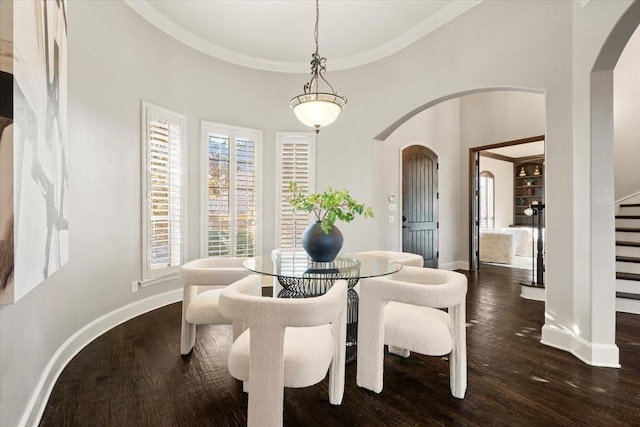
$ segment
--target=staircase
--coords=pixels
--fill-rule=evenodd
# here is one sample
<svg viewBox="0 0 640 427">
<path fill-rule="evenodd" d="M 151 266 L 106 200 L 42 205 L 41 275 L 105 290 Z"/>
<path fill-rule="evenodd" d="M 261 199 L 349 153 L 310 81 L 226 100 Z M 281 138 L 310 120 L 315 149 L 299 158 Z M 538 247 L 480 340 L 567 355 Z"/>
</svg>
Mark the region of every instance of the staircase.
<svg viewBox="0 0 640 427">
<path fill-rule="evenodd" d="M 616 231 L 616 310 L 624 312 L 640 314 L 640 203 L 621 203 L 619 207 L 618 213 L 615 218 Z"/>
</svg>

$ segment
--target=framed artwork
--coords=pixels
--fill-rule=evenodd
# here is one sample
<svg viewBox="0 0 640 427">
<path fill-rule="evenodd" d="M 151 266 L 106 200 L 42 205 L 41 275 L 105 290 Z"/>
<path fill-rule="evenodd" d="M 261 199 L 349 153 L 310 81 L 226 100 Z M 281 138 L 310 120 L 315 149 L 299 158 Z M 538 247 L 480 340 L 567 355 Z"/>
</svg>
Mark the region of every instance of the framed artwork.
<svg viewBox="0 0 640 427">
<path fill-rule="evenodd" d="M 57 270 L 68 261 L 68 185 L 67 162 L 67 29 L 66 2 L 59 0 L 22 0 L 18 1 L 2 1 L 3 7 L 11 9 L 12 19 L 12 37 L 3 33 L 3 46 L 11 46 L 13 83 L 12 100 L 12 123 L 2 130 L 2 163 L 11 155 L 12 175 L 3 173 L 2 196 L 11 199 L 12 209 L 4 209 L 1 237 L 2 241 L 0 259 L 5 259 L 0 277 L 2 286 L 1 304 L 16 302 Z M 11 251 L 13 255 L 13 270 L 7 274 L 11 266 Z M 12 185 L 5 185 L 5 179 L 12 179 Z M 13 243 L 8 235 L 10 228 L 13 232 Z"/>
<path fill-rule="evenodd" d="M 13 302 L 14 250 L 13 171 L 13 123 L 14 119 L 13 92 L 14 81 L 13 72 L 13 21 L 12 2 L 0 1 L 0 302 L 5 303 Z"/>
</svg>

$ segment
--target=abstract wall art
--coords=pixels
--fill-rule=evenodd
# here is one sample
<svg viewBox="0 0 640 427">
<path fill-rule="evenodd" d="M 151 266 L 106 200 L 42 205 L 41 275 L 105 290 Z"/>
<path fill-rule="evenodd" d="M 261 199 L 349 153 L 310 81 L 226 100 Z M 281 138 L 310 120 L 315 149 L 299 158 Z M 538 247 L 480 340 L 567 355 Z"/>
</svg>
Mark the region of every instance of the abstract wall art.
<svg viewBox="0 0 640 427">
<path fill-rule="evenodd" d="M 13 87 L 14 83 L 13 72 L 13 19 L 12 2 L 0 1 L 0 303 L 13 303 L 14 251 L 13 170 Z"/>
<path fill-rule="evenodd" d="M 13 144 L 10 150 L 13 161 L 13 225 L 8 218 L 6 227 L 13 227 L 13 274 L 3 285 L 1 300 L 3 304 L 15 302 L 41 283 L 68 261 L 69 248 L 67 146 L 67 28 L 66 3 L 62 0 L 21 0 L 12 2 L 13 24 L 12 54 L 13 58 L 13 112 L 12 125 L 8 130 L 13 134 L 6 138 Z"/>
</svg>

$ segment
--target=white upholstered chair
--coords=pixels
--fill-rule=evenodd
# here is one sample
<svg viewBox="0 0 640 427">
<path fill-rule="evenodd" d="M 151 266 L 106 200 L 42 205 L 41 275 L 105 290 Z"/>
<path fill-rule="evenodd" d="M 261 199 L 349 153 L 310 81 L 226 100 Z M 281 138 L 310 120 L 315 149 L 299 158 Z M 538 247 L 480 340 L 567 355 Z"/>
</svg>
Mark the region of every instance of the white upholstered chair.
<svg viewBox="0 0 640 427">
<path fill-rule="evenodd" d="M 369 278 L 360 280 L 360 294 L 357 367 L 357 384 L 379 394 L 383 387 L 383 374 L 384 344 L 389 345 L 389 352 L 408 358 L 411 351 L 430 356 L 441 356 L 449 353 L 450 377 L 450 387 L 453 397 L 464 399 L 467 382 L 465 311 L 465 301 L 467 289 L 467 278 L 462 274 L 450 271 L 425 268 L 408 267 L 404 268 L 390 277 Z"/>
<path fill-rule="evenodd" d="M 284 387 L 300 388 L 313 385 L 324 379 L 329 371 L 329 402 L 334 405 L 341 404 L 344 392 L 347 289 L 347 281 L 338 279 L 326 294 L 311 298 L 273 298 L 253 296 L 254 290 L 261 283 L 253 277 L 248 277 L 224 289 L 220 297 L 220 310 L 223 315 L 246 323 L 249 327 L 233 344 L 230 351 L 228 367 L 231 375 L 235 378 L 243 381 L 248 392 L 248 426 L 280 426 L 283 422 L 283 409 Z"/>
<path fill-rule="evenodd" d="M 424 267 L 424 260 L 421 255 L 407 252 L 390 251 L 382 250 L 376 250 L 374 251 L 368 251 L 358 252 L 354 254 L 357 258 L 358 255 L 368 255 L 380 257 L 399 262 L 403 267 L 409 266 L 416 267 Z M 360 284 L 359 282 L 355 285 L 354 289 L 358 294 L 360 291 Z"/>
<path fill-rule="evenodd" d="M 369 251 L 359 252 L 356 254 L 370 255 L 377 256 L 388 259 L 393 260 L 398 262 L 404 266 L 423 267 L 424 265 L 424 261 L 422 256 L 417 254 L 406 252 L 375 250 L 377 251 Z"/>
<path fill-rule="evenodd" d="M 185 355 L 190 353 L 195 343 L 196 325 L 211 324 L 232 324 L 230 320 L 221 315 L 218 308 L 218 299 L 222 288 L 251 274 L 242 264 L 246 258 L 232 257 L 224 258 L 206 258 L 194 260 L 183 265 L 181 269 L 181 280 L 183 284 L 183 294 L 181 340 L 181 354 Z M 233 329 L 234 340 L 242 331 L 242 324 L 234 324 Z"/>
</svg>

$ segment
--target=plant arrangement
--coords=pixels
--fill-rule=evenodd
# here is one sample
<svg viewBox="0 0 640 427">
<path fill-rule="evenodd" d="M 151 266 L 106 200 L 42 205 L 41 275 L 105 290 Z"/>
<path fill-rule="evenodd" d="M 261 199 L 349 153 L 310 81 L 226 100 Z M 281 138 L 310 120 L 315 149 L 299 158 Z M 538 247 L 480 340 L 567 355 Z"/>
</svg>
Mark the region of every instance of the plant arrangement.
<svg viewBox="0 0 640 427">
<path fill-rule="evenodd" d="M 528 178 L 524 180 L 527 186 L 528 185 L 532 185 L 535 181 L 535 179 L 533 178 Z"/>
<path fill-rule="evenodd" d="M 330 230 L 337 220 L 340 220 L 348 223 L 355 219 L 355 215 L 362 215 L 366 218 L 374 218 L 373 209 L 354 200 L 346 189 L 340 190 L 334 190 L 329 186 L 323 193 L 304 194 L 298 183 L 291 181 L 287 190 L 291 193 L 287 200 L 293 207 L 295 211 L 313 212 L 317 221 L 321 223 L 321 228 L 325 234 L 329 234 Z"/>
</svg>

